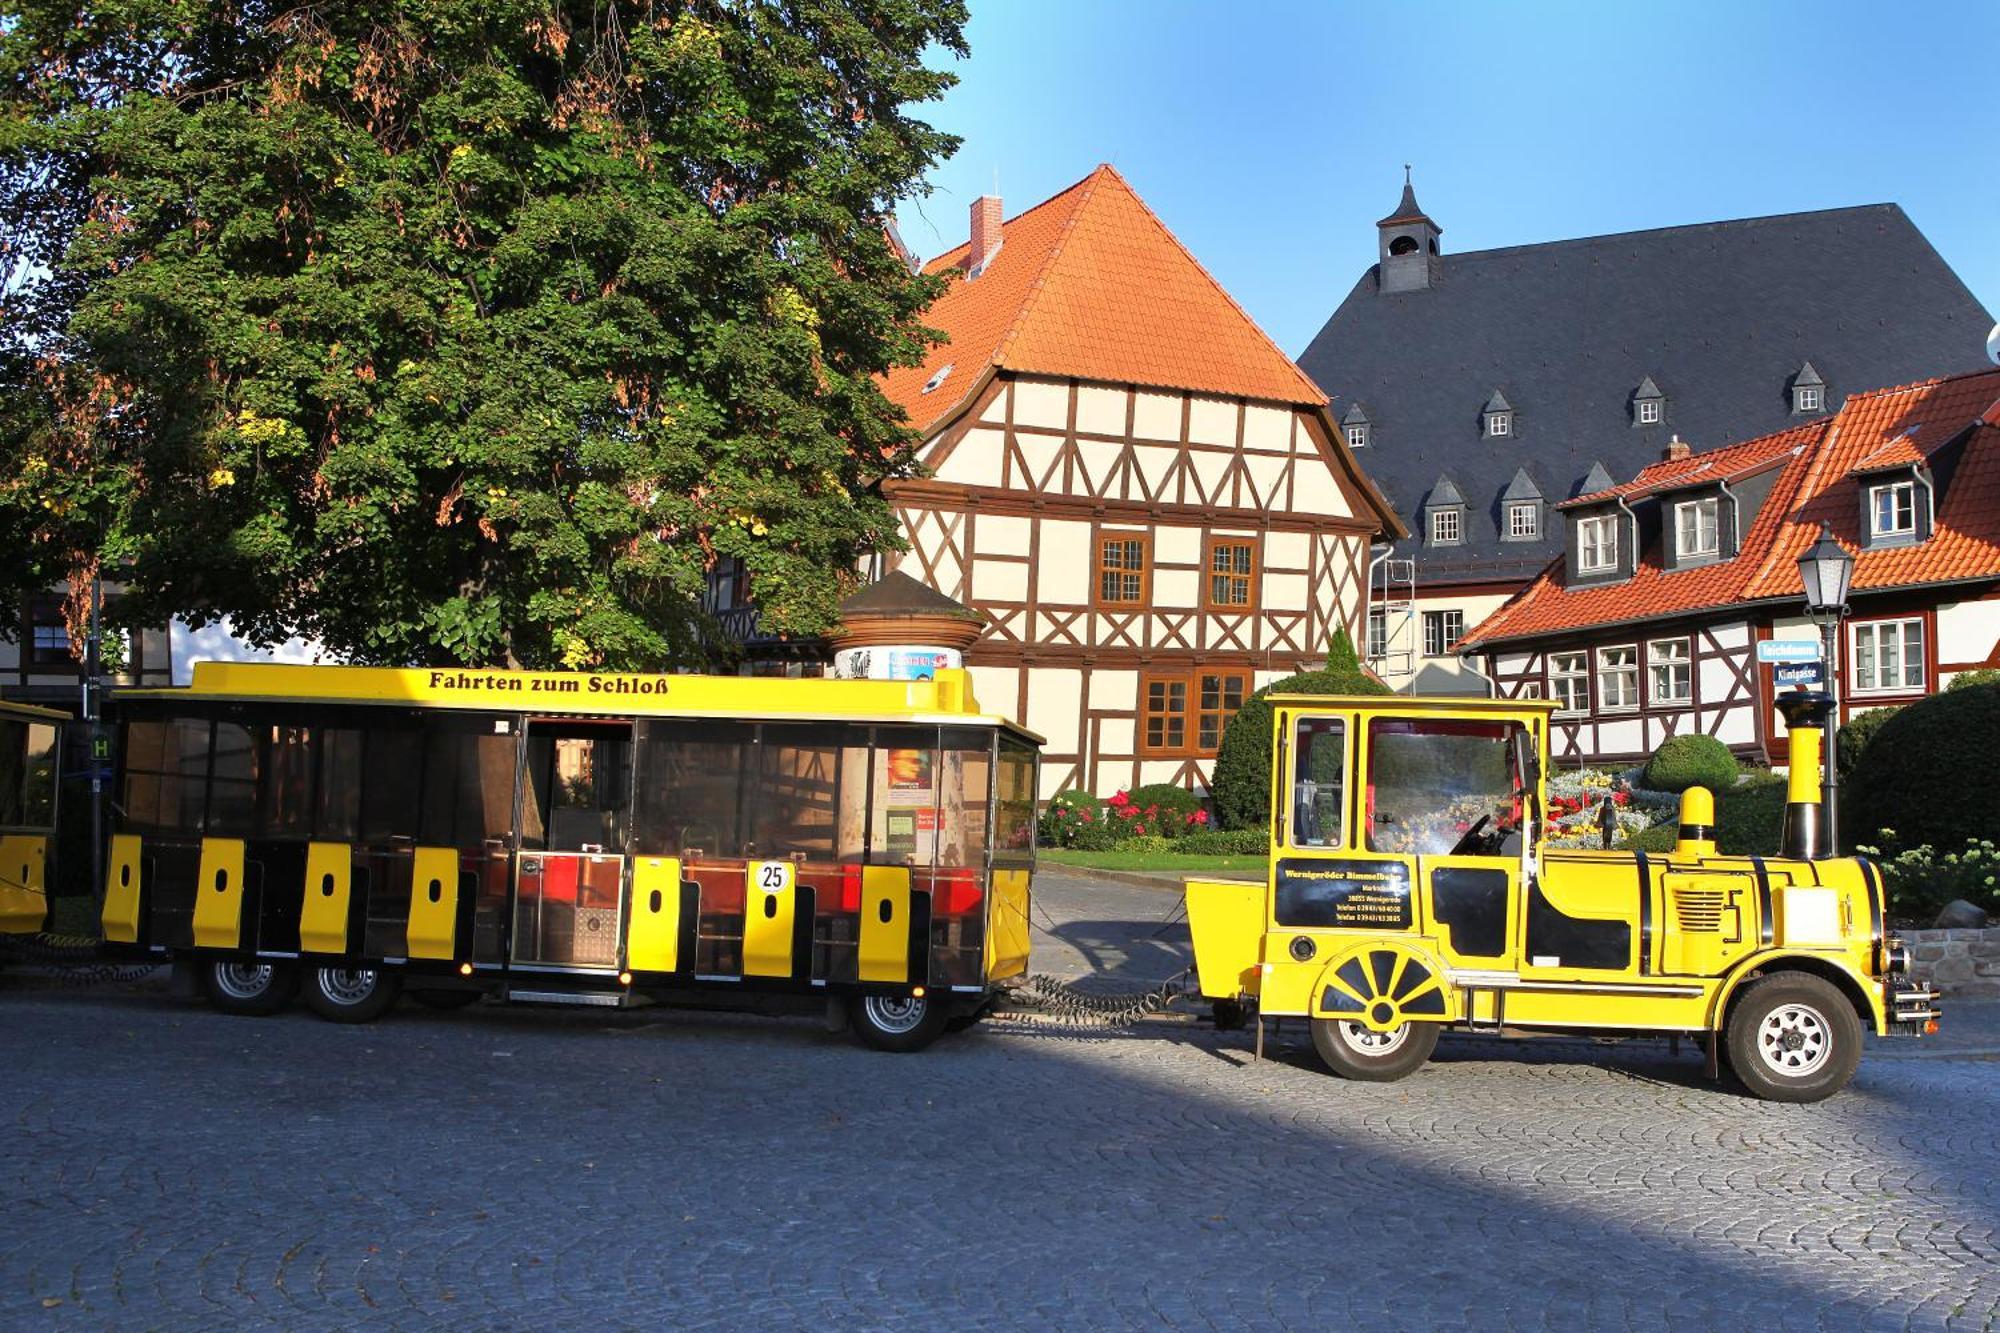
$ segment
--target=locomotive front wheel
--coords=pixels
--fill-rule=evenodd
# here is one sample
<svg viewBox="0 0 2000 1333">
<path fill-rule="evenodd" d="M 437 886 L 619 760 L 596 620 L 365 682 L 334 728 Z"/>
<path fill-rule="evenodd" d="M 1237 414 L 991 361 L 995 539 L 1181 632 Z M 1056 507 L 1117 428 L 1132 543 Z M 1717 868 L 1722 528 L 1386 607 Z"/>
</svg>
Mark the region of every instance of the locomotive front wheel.
<svg viewBox="0 0 2000 1333">
<path fill-rule="evenodd" d="M 894 1052 L 914 1052 L 927 1047 L 944 1031 L 950 1015 L 946 1006 L 929 996 L 864 995 L 855 997 L 850 1004 L 850 1024 L 859 1041 L 872 1049 Z"/>
<path fill-rule="evenodd" d="M 1386 1032 L 1376 1032 L 1360 1023 L 1342 1019 L 1316 1019 L 1311 1022 L 1312 1041 L 1322 1060 L 1339 1076 L 1358 1081 L 1387 1082 L 1403 1079 L 1426 1063 L 1436 1046 L 1442 1025 L 1425 1022 L 1406 1022 Z"/>
<path fill-rule="evenodd" d="M 339 1023 L 363 1023 L 375 1020 L 393 1005 L 400 989 L 398 979 L 378 969 L 339 967 L 316 967 L 309 972 L 304 989 L 306 1004 L 320 1017 Z"/>
<path fill-rule="evenodd" d="M 1795 1103 L 1817 1102 L 1833 1095 L 1849 1082 L 1858 1064 L 1862 1045 L 1862 1027 L 1852 1004 L 1833 984 L 1817 976 L 1794 972 L 1768 976 L 1750 984 L 1731 1009 L 1726 1036 L 1729 1064 L 1740 1081 L 1755 1095 L 1766 1100 Z"/>
<path fill-rule="evenodd" d="M 296 991 L 296 970 L 270 963 L 215 962 L 203 968 L 201 975 L 204 990 L 212 1005 L 222 1012 L 247 1016 L 266 1016 L 277 1012 L 289 1002 Z"/>
</svg>

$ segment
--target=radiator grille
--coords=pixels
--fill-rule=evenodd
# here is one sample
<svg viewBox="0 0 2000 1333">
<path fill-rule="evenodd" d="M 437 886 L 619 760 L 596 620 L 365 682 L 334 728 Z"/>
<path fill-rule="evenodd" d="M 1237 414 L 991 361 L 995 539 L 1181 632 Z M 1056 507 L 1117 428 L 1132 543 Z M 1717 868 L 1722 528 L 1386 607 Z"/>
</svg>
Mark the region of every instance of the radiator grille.
<svg viewBox="0 0 2000 1333">
<path fill-rule="evenodd" d="M 1718 932 L 1720 927 L 1725 894 L 1718 890 L 1680 890 L 1675 895 L 1675 906 L 1680 929 L 1691 932 Z"/>
</svg>

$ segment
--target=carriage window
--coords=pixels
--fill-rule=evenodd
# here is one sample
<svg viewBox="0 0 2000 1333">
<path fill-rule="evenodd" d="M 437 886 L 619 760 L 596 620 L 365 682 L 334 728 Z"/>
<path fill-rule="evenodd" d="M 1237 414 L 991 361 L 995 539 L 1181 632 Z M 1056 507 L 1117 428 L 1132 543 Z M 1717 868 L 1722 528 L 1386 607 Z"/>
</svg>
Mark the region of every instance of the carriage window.
<svg viewBox="0 0 2000 1333">
<path fill-rule="evenodd" d="M 1515 759 L 1520 750 L 1514 738 L 1524 730 L 1519 723 L 1440 719 L 1390 719 L 1371 722 L 1368 733 L 1367 844 L 1371 850 L 1429 855 L 1456 854 L 1495 854 L 1507 849 L 1508 837 L 1517 831 L 1523 790 Z"/>
<path fill-rule="evenodd" d="M 329 729 L 319 730 L 317 750 L 318 771 L 314 824 L 315 837 L 331 841 L 352 841 L 356 835 L 360 804 L 362 737 L 356 729 Z"/>
<path fill-rule="evenodd" d="M 513 736 L 493 732 L 491 719 L 433 718 L 426 744 L 426 775 L 421 838 L 426 844 L 474 849 L 496 840 L 504 840 L 511 829 L 517 743 Z"/>
<path fill-rule="evenodd" d="M 268 729 L 267 753 L 262 782 L 258 786 L 258 830 L 261 836 L 279 838 L 303 837 L 309 832 L 312 811 L 311 790 L 313 770 L 309 731 L 303 727 L 278 726 Z"/>
<path fill-rule="evenodd" d="M 881 864 L 933 865 L 937 848 L 939 764 L 936 729 L 883 727 L 876 730 L 871 787 L 871 812 L 868 860 Z"/>
<path fill-rule="evenodd" d="M 993 789 L 992 731 L 946 730 L 942 736 L 937 863 L 942 866 L 985 867 L 988 850 L 989 800 Z"/>
<path fill-rule="evenodd" d="M 208 759 L 209 723 L 197 719 L 176 719 L 171 721 L 130 723 L 125 732 L 125 780 L 122 827 L 137 832 L 194 832 L 199 826 Z"/>
<path fill-rule="evenodd" d="M 205 834 L 235 837 L 249 837 L 255 830 L 256 801 L 260 766 L 256 739 L 247 727 L 233 722 L 219 722 L 215 724 L 207 819 L 203 825 Z"/>
<path fill-rule="evenodd" d="M 0 719 L 0 826 L 20 825 L 26 822 L 24 818 L 25 761 L 27 738 L 27 724 L 13 720 Z"/>
<path fill-rule="evenodd" d="M 831 726 L 765 726 L 756 753 L 756 764 L 743 798 L 751 846 L 759 857 L 785 857 L 800 853 L 820 861 L 860 859 L 865 819 L 867 754 L 864 731 Z"/>
<path fill-rule="evenodd" d="M 1342 842 L 1344 801 L 1345 721 L 1339 718 L 1308 717 L 1297 720 L 1293 742 L 1293 782 L 1291 808 L 1291 845 L 1301 847 L 1339 846 Z"/>
<path fill-rule="evenodd" d="M 634 847 L 642 854 L 679 855 L 698 850 L 711 857 L 741 856 L 743 839 L 739 826 L 739 803 L 751 727 L 731 724 L 673 724 L 656 722 L 646 725 L 639 747 Z"/>
<path fill-rule="evenodd" d="M 1032 748 L 1004 736 L 1000 744 L 996 807 L 997 817 L 993 841 L 996 855 L 1016 857 L 1031 855 L 1034 844 L 1036 797 L 1036 755 Z"/>
<path fill-rule="evenodd" d="M 380 730 L 368 731 L 365 742 L 360 827 L 360 839 L 365 842 L 379 842 L 394 838 L 414 839 L 418 824 L 419 800 L 422 788 L 423 747 L 421 734 L 413 730 Z"/>
</svg>

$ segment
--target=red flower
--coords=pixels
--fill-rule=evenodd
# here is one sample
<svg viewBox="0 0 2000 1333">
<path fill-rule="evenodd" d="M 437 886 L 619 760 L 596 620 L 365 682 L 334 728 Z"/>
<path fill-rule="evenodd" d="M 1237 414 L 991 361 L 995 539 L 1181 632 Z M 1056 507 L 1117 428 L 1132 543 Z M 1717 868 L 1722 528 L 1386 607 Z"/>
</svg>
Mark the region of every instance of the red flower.
<svg viewBox="0 0 2000 1333">
<path fill-rule="evenodd" d="M 1201 809 L 1194 812 L 1191 818 L 1192 822 L 1202 825 L 1206 825 L 1209 821 L 1209 814 L 1205 809 Z"/>
<path fill-rule="evenodd" d="M 1126 791 L 1121 789 L 1111 798 L 1109 798 L 1108 804 L 1117 807 L 1124 807 L 1129 805 L 1129 797 Z"/>
<path fill-rule="evenodd" d="M 1156 804 L 1145 808 L 1144 813 L 1149 817 L 1155 816 L 1158 812 L 1158 808 Z"/>
<path fill-rule="evenodd" d="M 1138 824 L 1134 826 L 1134 833 L 1137 835 L 1144 835 L 1146 830 L 1144 824 Z"/>
<path fill-rule="evenodd" d="M 1080 812 L 1080 819 L 1084 822 L 1094 822 L 1094 817 L 1090 811 L 1086 810 Z"/>
</svg>

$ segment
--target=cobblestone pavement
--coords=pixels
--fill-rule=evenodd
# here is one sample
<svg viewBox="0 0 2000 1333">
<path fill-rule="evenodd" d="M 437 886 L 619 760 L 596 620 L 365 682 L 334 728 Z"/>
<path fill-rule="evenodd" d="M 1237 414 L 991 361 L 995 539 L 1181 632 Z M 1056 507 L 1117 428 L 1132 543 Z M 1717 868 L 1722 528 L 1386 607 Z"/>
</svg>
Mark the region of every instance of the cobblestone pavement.
<svg viewBox="0 0 2000 1333">
<path fill-rule="evenodd" d="M 2000 1064 L 1973 1054 L 1867 1060 L 1850 1091 L 1816 1108 L 1767 1105 L 1701 1081 L 1697 1057 L 1659 1045 L 1446 1040 L 1435 1063 L 1401 1085 L 1344 1084 L 1319 1071 L 1300 1032 L 1252 1066 L 1246 1036 L 1169 1022 L 1082 1039 L 1019 1023 L 989 1024 L 914 1058 L 872 1054 L 808 1021 L 649 1010 L 613 1014 L 488 1008 L 447 1016 L 407 1007 L 374 1027 L 337 1027 L 296 1012 L 268 1020 L 232 1019 L 143 986 L 73 991 L 18 973 L 0 979 L 0 1326 L 30 1328 L 392 1327 L 999 1328 L 1990 1328 L 2000 1317 Z M 1173 895 L 1047 881 L 1038 967 L 1150 980 L 1184 967 L 1184 934 L 1156 927 Z"/>
</svg>

